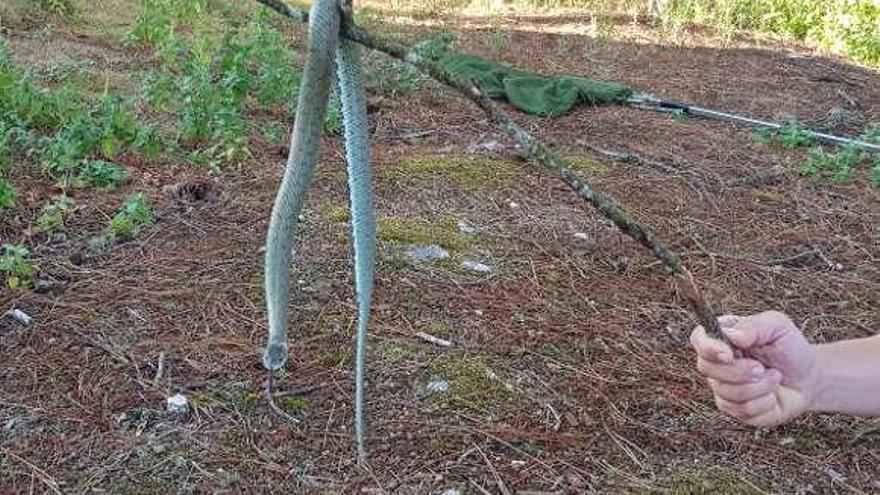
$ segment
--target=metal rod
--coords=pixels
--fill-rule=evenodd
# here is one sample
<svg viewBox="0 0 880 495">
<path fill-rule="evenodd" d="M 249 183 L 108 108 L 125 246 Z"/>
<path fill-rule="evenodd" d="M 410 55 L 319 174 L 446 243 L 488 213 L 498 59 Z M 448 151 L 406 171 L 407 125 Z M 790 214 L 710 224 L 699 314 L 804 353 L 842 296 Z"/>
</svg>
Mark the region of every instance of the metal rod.
<svg viewBox="0 0 880 495">
<path fill-rule="evenodd" d="M 737 115 L 679 103 L 666 101 L 647 96 L 638 95 L 627 101 L 632 107 L 668 112 L 679 111 L 691 115 L 760 127 L 774 129 L 784 128 L 782 124 L 745 117 Z M 880 154 L 880 145 L 869 143 L 855 139 L 838 136 L 806 129 L 802 132 L 819 140 L 831 143 L 856 146 Z"/>
</svg>

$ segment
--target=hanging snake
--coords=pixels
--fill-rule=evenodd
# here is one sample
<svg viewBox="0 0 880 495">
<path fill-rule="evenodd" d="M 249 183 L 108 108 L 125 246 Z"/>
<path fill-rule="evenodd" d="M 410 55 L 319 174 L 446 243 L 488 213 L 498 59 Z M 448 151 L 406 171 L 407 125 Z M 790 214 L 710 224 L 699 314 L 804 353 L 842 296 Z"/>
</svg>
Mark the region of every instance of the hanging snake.
<svg viewBox="0 0 880 495">
<path fill-rule="evenodd" d="M 333 74 L 335 67 L 342 110 L 353 238 L 355 287 L 358 317 L 355 374 L 355 432 L 359 459 L 365 459 L 363 415 L 365 344 L 372 292 L 375 254 L 375 224 L 364 81 L 361 68 L 359 48 L 354 43 L 339 37 L 341 18 L 338 0 L 316 0 L 310 10 L 307 57 L 300 89 L 291 146 L 287 164 L 271 214 L 265 253 L 265 284 L 267 308 L 269 319 L 269 335 L 263 358 L 264 367 L 271 372 L 281 369 L 287 361 L 289 350 L 287 340 L 288 315 L 287 310 L 290 289 L 289 268 L 293 260 L 293 243 L 298 220 L 307 190 L 316 170 Z M 342 8 L 350 8 L 350 2 L 343 2 Z"/>
</svg>

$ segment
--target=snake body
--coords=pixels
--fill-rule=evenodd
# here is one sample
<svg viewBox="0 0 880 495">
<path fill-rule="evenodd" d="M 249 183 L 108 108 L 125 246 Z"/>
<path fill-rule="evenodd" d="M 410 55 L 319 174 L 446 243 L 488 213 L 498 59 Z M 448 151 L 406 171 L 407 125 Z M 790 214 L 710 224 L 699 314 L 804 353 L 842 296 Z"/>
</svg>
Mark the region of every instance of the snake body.
<svg viewBox="0 0 880 495">
<path fill-rule="evenodd" d="M 271 214 L 265 254 L 265 283 L 267 308 L 269 319 L 269 336 L 263 359 L 264 368 L 273 371 L 283 368 L 289 353 L 287 341 L 289 284 L 289 268 L 293 260 L 294 235 L 306 192 L 316 169 L 334 66 L 334 56 L 342 110 L 350 201 L 354 259 L 355 289 L 358 311 L 355 382 L 355 430 L 359 459 L 365 459 L 363 417 L 365 344 L 372 293 L 375 252 L 375 225 L 365 92 L 358 48 L 351 41 L 339 39 L 340 21 L 339 7 L 336 0 L 316 0 L 310 10 L 308 51 L 299 96 L 290 153 L 284 175 Z"/>
</svg>

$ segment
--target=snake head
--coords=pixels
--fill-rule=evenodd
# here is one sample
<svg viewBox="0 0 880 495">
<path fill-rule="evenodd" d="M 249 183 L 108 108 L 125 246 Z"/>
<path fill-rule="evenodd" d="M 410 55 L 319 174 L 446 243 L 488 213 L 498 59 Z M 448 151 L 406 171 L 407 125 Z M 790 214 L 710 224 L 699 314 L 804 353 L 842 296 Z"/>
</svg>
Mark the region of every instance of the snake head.
<svg viewBox="0 0 880 495">
<path fill-rule="evenodd" d="M 270 371 L 276 371 L 282 368 L 286 364 L 289 349 L 287 343 L 270 343 L 266 348 L 263 355 L 263 364 L 266 369 Z"/>
</svg>

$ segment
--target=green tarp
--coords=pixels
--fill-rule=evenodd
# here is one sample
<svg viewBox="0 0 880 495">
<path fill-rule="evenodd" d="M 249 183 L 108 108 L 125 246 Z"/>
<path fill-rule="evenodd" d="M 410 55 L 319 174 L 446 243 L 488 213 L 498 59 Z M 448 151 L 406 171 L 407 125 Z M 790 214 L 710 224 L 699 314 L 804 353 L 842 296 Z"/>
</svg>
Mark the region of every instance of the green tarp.
<svg viewBox="0 0 880 495">
<path fill-rule="evenodd" d="M 572 76 L 545 76 L 518 70 L 505 64 L 470 55 L 453 52 L 448 52 L 438 59 L 438 63 L 449 73 L 458 78 L 470 81 L 482 90 L 489 98 L 505 98 L 515 107 L 527 113 L 544 117 L 554 117 L 564 114 L 579 104 L 599 105 L 603 104 L 622 103 L 633 94 L 632 89 L 622 85 Z"/>
</svg>

